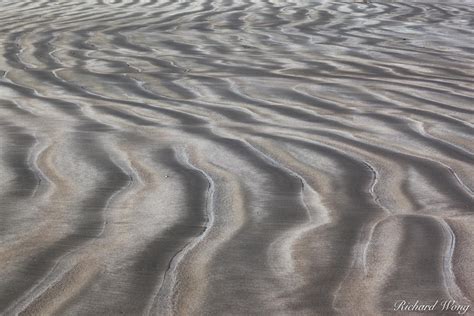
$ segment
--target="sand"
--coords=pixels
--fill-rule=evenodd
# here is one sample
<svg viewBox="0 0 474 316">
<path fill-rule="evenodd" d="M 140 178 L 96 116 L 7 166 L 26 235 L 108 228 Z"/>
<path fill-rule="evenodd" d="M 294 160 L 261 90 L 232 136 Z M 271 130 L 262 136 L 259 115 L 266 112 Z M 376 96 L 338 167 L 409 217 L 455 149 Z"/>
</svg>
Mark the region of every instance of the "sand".
<svg viewBox="0 0 474 316">
<path fill-rule="evenodd" d="M 372 1 L 228 0 L 163 1 L 159 0 L 0 0 L 0 315 L 393 315 L 396 303 L 439 304 L 425 315 L 457 312 L 441 310 L 441 302 L 453 300 L 458 304 L 471 304 L 474 297 L 474 216 L 474 144 L 473 140 L 474 98 L 474 3 L 466 0 L 376 0 Z M 398 314 L 415 314 L 400 310 Z"/>
</svg>

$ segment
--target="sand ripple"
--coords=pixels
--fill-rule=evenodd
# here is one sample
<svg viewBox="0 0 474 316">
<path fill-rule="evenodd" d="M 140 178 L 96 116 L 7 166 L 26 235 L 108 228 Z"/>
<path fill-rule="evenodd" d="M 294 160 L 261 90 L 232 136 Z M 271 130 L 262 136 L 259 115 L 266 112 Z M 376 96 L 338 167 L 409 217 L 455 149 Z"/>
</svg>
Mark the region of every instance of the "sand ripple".
<svg viewBox="0 0 474 316">
<path fill-rule="evenodd" d="M 468 304 L 474 299 L 473 233 L 474 171 L 473 121 L 474 117 L 473 4 L 466 0 L 283 1 L 273 0 L 207 0 L 185 1 L 145 0 L 0 0 L 0 178 L 0 314 L 7 315 L 380 315 L 391 310 L 395 301 L 402 299 L 426 302 L 449 299 Z"/>
</svg>

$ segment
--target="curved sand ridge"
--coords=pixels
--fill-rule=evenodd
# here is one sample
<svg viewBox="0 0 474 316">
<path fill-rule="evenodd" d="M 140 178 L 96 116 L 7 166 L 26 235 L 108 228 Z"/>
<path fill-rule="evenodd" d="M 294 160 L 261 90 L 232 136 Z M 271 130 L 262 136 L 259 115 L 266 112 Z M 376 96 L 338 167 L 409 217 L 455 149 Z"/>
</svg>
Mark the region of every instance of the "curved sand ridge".
<svg viewBox="0 0 474 316">
<path fill-rule="evenodd" d="M 473 204 L 474 200 L 473 96 L 474 6 L 470 1 L 338 1 L 217 0 L 175 1 L 147 0 L 0 1 L 1 50 L 0 65 L 0 235 L 0 311 L 1 315 L 380 315 L 390 312 L 398 299 L 426 304 L 445 299 L 471 305 L 474 294 Z"/>
</svg>

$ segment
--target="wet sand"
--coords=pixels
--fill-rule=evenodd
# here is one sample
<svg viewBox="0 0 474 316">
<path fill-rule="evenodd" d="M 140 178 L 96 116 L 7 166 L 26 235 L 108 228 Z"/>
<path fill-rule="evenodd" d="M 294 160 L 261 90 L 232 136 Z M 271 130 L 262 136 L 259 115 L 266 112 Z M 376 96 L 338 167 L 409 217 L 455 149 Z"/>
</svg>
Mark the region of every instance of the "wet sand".
<svg viewBox="0 0 474 316">
<path fill-rule="evenodd" d="M 474 98 L 474 3 L 461 0 L 334 1 L 222 0 L 171 1 L 151 0 L 24 0 L 0 0 L 0 267 L 0 315 L 391 315 L 398 300 L 428 304 L 440 299 L 470 305 L 474 297 L 474 216 L 474 144 L 473 140 Z"/>
</svg>

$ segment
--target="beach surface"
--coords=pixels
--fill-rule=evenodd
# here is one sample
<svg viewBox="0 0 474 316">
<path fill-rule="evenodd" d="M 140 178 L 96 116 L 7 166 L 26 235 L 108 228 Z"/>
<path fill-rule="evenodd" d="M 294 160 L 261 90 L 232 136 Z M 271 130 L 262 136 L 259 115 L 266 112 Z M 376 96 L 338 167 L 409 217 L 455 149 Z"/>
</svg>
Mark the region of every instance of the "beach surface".
<svg viewBox="0 0 474 316">
<path fill-rule="evenodd" d="M 466 0 L 283 1 L 275 0 L 55 0 L 0 0 L 0 315 L 418 315 L 416 308 L 439 301 L 435 309 L 422 314 L 458 315 L 454 310 L 442 310 L 441 302 L 454 301 L 450 306 L 470 305 L 474 298 L 474 69 L 474 2 Z M 414 311 L 402 310 L 403 301 L 413 305 Z"/>
</svg>

